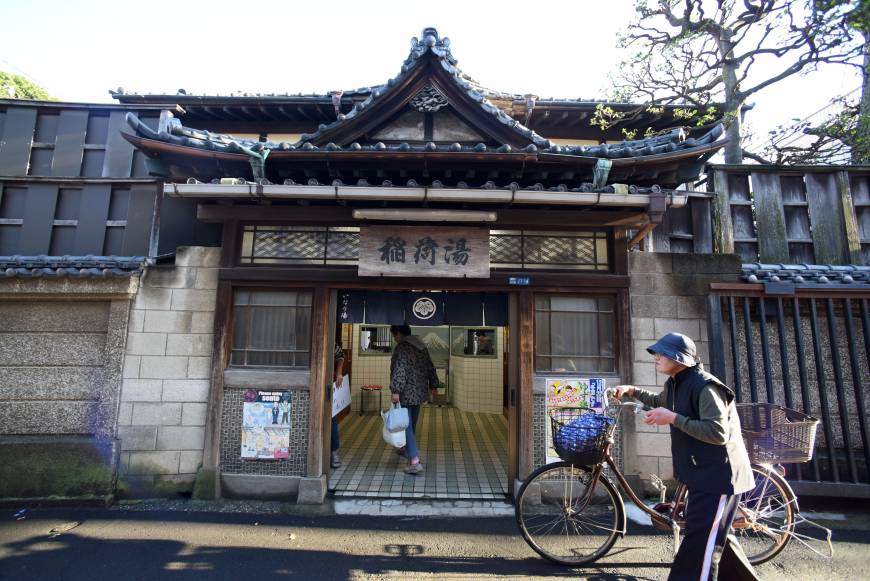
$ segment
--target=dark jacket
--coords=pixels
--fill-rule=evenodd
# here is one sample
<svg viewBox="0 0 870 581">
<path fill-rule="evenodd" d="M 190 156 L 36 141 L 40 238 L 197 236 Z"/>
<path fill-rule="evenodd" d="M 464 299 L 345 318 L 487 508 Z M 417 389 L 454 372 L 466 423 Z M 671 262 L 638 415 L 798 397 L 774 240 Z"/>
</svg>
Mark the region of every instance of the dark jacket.
<svg viewBox="0 0 870 581">
<path fill-rule="evenodd" d="M 403 405 L 420 405 L 428 401 L 430 389 L 436 388 L 439 382 L 435 368 L 427 349 L 420 339 L 413 335 L 406 337 L 396 345 L 391 360 L 391 371 L 390 392 L 400 394 L 400 400 Z"/>
<path fill-rule="evenodd" d="M 750 461 L 743 442 L 739 419 L 734 403 L 735 395 L 732 389 L 724 384 L 714 376 L 701 370 L 697 366 L 685 369 L 674 378 L 669 378 L 666 383 L 664 397 L 667 407 L 678 414 L 678 418 L 671 427 L 671 443 L 675 477 L 690 489 L 721 494 L 739 494 L 752 489 L 754 485 Z M 701 440 L 684 431 L 693 421 L 701 420 L 700 400 L 705 390 L 709 390 L 705 397 L 721 398 L 724 417 L 713 419 L 722 431 L 712 442 Z"/>
</svg>

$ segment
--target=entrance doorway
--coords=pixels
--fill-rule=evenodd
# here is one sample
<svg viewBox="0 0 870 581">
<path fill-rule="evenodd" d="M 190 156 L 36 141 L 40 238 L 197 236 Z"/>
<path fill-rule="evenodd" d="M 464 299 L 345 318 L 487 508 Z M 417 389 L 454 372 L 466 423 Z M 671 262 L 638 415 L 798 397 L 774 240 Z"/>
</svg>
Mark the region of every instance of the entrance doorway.
<svg viewBox="0 0 870 581">
<path fill-rule="evenodd" d="M 412 333 L 426 346 L 438 374 L 439 384 L 435 394 L 421 408 L 415 434 L 424 470 L 415 476 L 403 472 L 408 460 L 383 441 L 381 411 L 390 407 L 390 362 L 395 344 L 389 332 L 389 325 L 377 307 L 364 309 L 354 322 L 339 322 L 334 332 L 345 353 L 344 371 L 351 389 L 351 405 L 337 416 L 340 466 L 330 470 L 329 488 L 336 496 L 351 497 L 461 499 L 503 499 L 508 492 L 508 455 L 510 432 L 508 390 L 509 335 L 506 295 L 475 293 L 408 292 L 401 299 L 398 292 L 391 300 L 402 300 L 410 306 L 420 294 L 434 299 L 449 314 L 436 318 L 437 325 L 411 325 Z M 469 316 L 476 308 L 474 301 L 479 301 L 479 317 Z M 505 312 L 496 314 L 494 304 Z M 488 297 L 489 310 L 483 309 Z M 451 318 L 451 299 L 454 305 Z"/>
</svg>

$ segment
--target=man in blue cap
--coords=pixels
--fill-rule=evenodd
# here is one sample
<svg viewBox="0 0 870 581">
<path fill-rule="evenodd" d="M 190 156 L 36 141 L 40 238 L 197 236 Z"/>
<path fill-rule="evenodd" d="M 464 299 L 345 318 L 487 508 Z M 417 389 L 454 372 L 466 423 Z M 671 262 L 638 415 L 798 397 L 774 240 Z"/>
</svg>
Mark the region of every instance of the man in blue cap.
<svg viewBox="0 0 870 581">
<path fill-rule="evenodd" d="M 755 487 L 749 458 L 742 439 L 739 419 L 734 404 L 735 392 L 714 376 L 704 371 L 691 338 L 678 333 L 668 333 L 646 350 L 655 356 L 655 371 L 669 376 L 661 395 L 629 385 L 616 386 L 614 397 L 620 399 L 624 396 L 634 398 L 653 408 L 644 415 L 644 422 L 649 425 L 669 425 L 675 477 L 689 488 L 685 535 L 672 564 L 669 580 L 716 580 L 719 575 L 724 579 L 757 579 L 736 539 L 728 533 L 735 516 L 740 495 Z"/>
</svg>

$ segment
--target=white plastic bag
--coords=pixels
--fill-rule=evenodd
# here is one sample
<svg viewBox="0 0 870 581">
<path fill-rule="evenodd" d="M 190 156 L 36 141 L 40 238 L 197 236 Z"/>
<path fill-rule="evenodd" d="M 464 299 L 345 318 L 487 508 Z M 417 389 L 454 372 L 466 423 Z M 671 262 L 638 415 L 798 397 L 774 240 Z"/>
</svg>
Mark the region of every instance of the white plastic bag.
<svg viewBox="0 0 870 581">
<path fill-rule="evenodd" d="M 382 435 L 385 442 L 391 446 L 396 448 L 400 448 L 404 447 L 406 443 L 405 432 L 404 430 L 396 432 L 390 432 L 387 428 L 385 423 L 382 431 Z"/>
<path fill-rule="evenodd" d="M 407 408 L 402 408 L 400 403 L 396 403 L 385 413 L 381 412 L 384 418 L 385 428 L 391 432 L 402 432 L 409 426 L 409 414 Z"/>
</svg>

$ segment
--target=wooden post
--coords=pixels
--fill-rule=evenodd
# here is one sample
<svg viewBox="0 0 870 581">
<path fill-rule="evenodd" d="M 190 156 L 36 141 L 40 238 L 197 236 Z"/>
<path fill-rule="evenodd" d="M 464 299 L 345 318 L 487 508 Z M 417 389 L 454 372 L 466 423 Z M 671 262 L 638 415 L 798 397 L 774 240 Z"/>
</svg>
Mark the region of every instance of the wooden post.
<svg viewBox="0 0 870 581">
<path fill-rule="evenodd" d="M 804 175 L 807 192 L 807 197 L 812 227 L 812 235 L 816 260 L 820 264 L 841 264 L 848 260 L 848 255 L 843 216 L 843 208 L 838 191 L 836 176 L 831 174 L 808 173 Z"/>
<path fill-rule="evenodd" d="M 861 244 L 856 213 L 853 202 L 848 171 L 840 171 L 836 173 L 837 187 L 844 220 L 844 229 L 849 263 L 857 265 L 861 264 Z"/>
<path fill-rule="evenodd" d="M 751 176 L 754 199 L 757 238 L 760 261 L 766 263 L 790 263 L 790 257 L 787 238 L 779 173 L 752 172 Z"/>
<path fill-rule="evenodd" d="M 330 289 L 327 296 L 328 310 L 326 333 L 327 342 L 325 356 L 326 364 L 325 375 L 325 385 L 331 385 L 335 367 L 335 332 L 337 324 L 337 310 L 338 292 L 334 289 Z M 329 470 L 330 456 L 327 452 L 331 445 L 332 398 L 325 395 L 329 392 L 328 387 L 324 394 L 324 400 L 322 406 L 322 412 L 323 424 L 321 430 L 321 449 L 323 449 L 321 471 L 327 475 Z"/>
<path fill-rule="evenodd" d="M 324 427 L 324 416 L 323 412 L 327 380 L 327 367 L 331 358 L 328 352 L 329 336 L 327 328 L 329 324 L 329 290 L 323 287 L 319 287 L 314 290 L 312 304 L 311 323 L 311 349 L 310 353 L 311 371 L 309 386 L 309 418 L 307 464 L 306 477 L 320 477 L 323 473 L 323 446 L 322 431 Z"/>
<path fill-rule="evenodd" d="M 727 372 L 725 360 L 724 328 L 723 324 L 720 295 L 712 291 L 707 297 L 707 321 L 708 335 L 710 342 L 710 370 L 713 375 L 725 381 Z"/>
<path fill-rule="evenodd" d="M 614 274 L 628 275 L 628 255 L 629 247 L 627 243 L 629 231 L 625 227 L 614 228 L 612 250 L 612 266 Z"/>
<path fill-rule="evenodd" d="M 688 202 L 690 206 L 692 224 L 693 244 L 693 252 L 696 254 L 708 254 L 713 252 L 713 240 L 711 206 L 711 200 L 704 198 L 689 198 Z"/>
<path fill-rule="evenodd" d="M 222 241 L 220 263 L 221 268 L 230 268 L 238 265 L 238 244 L 239 240 L 238 221 L 234 220 L 227 220 L 222 225 Z"/>
<path fill-rule="evenodd" d="M 221 279 L 218 283 L 214 327 L 214 337 L 209 398 L 207 403 L 203 461 L 203 472 L 213 474 L 214 482 L 214 498 L 221 498 L 219 465 L 221 434 L 222 414 L 224 394 L 224 370 L 228 361 L 231 348 L 232 326 L 232 284 L 228 281 Z"/>
<path fill-rule="evenodd" d="M 509 427 L 508 438 L 508 492 L 515 496 L 518 490 L 513 487 L 519 473 L 518 454 L 519 433 L 517 403 L 519 391 L 519 363 L 516 354 L 520 353 L 519 340 L 519 310 L 518 293 L 513 292 L 509 294 L 509 311 L 508 334 L 509 338 L 508 359 L 508 423 Z"/>
<path fill-rule="evenodd" d="M 534 373 L 534 350 L 535 346 L 534 325 L 534 317 L 535 311 L 534 294 L 530 291 L 521 291 L 518 298 L 519 322 L 516 332 L 518 336 L 519 349 L 516 355 L 519 362 L 519 383 L 518 406 L 519 427 L 518 434 L 518 478 L 525 479 L 533 469 L 533 452 L 535 443 L 533 439 L 534 389 L 533 391 Z"/>
<path fill-rule="evenodd" d="M 629 384 L 634 382 L 632 361 L 633 357 L 631 325 L 631 316 L 630 293 L 628 288 L 622 288 L 617 290 L 615 305 L 617 320 L 617 362 L 619 375 L 622 383 Z"/>
<path fill-rule="evenodd" d="M 722 170 L 710 169 L 713 174 L 714 192 L 715 196 L 713 207 L 713 224 L 714 244 L 716 252 L 722 254 L 733 254 L 735 250 L 733 229 L 730 204 L 730 190 L 728 182 L 728 174 Z"/>
</svg>

